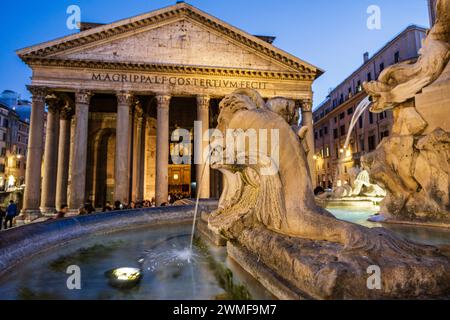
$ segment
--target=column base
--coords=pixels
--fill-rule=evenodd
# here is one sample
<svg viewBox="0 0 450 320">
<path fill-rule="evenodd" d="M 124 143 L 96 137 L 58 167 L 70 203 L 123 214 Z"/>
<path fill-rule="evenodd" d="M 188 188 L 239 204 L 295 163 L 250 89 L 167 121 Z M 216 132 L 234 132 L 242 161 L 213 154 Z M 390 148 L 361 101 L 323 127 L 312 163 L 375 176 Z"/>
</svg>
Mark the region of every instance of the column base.
<svg viewBox="0 0 450 320">
<path fill-rule="evenodd" d="M 17 220 L 21 221 L 24 224 L 31 222 L 36 219 L 37 219 L 42 216 L 41 211 L 38 209 L 23 209 L 20 214 L 17 218 Z"/>
<path fill-rule="evenodd" d="M 55 215 L 57 211 L 56 212 L 56 208 L 52 207 L 41 207 L 40 209 L 41 215 L 46 216 L 47 216 L 51 217 Z"/>
<path fill-rule="evenodd" d="M 68 209 L 68 211 L 65 216 L 66 217 L 72 217 L 79 216 L 80 214 L 79 209 Z"/>
</svg>

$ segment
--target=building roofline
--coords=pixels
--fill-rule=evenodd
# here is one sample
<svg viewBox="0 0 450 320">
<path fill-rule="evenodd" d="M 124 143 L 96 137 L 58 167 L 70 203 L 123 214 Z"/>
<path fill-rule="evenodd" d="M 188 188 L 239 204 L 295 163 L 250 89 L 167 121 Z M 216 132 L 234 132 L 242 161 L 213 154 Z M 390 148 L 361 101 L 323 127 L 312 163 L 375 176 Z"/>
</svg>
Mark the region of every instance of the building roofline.
<svg viewBox="0 0 450 320">
<path fill-rule="evenodd" d="M 314 112 L 318 110 L 323 107 L 330 98 L 331 94 L 335 91 L 348 80 L 352 78 L 356 74 L 359 72 L 376 58 L 379 56 L 386 50 L 402 36 L 408 32 L 415 30 L 421 31 L 427 33 L 428 28 L 414 24 L 411 24 L 404 29 L 398 33 L 382 47 L 371 56 L 369 60 L 365 62 L 361 65 L 342 81 L 328 94 L 326 99 L 322 102 L 315 108 Z"/>
<path fill-rule="evenodd" d="M 323 70 L 257 37 L 243 30 L 233 26 L 191 5 L 184 2 L 177 2 L 177 4 L 169 6 L 159 9 L 114 22 L 102 25 L 76 33 L 17 50 L 16 53 L 22 60 L 28 56 L 45 58 L 71 48 L 76 45 L 81 46 L 109 37 L 113 36 L 117 33 L 124 33 L 153 24 L 157 23 L 163 19 L 174 17 L 183 16 L 201 21 L 206 25 L 222 32 L 245 45 L 260 51 L 269 57 L 279 61 L 296 71 L 310 70 L 317 78 L 325 72 Z"/>
<path fill-rule="evenodd" d="M 333 117 L 338 115 L 343 112 L 347 109 L 349 105 L 354 105 L 356 100 L 357 101 L 362 101 L 366 95 L 368 94 L 363 91 L 362 91 L 356 94 L 351 98 L 345 101 L 341 104 L 339 105 L 335 108 L 331 110 L 330 111 L 327 115 L 314 122 L 314 126 L 318 126 L 323 125 L 323 121 L 324 123 L 326 118 L 327 120 L 327 116 Z"/>
</svg>

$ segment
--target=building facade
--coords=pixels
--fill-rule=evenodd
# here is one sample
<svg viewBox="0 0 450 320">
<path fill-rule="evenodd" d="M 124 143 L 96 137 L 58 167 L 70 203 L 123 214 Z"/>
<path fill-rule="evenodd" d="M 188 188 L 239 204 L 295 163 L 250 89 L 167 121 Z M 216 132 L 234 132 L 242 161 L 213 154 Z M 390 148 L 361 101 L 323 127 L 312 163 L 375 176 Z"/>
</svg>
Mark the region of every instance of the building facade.
<svg viewBox="0 0 450 320">
<path fill-rule="evenodd" d="M 27 105 L 28 101 L 20 100 L 17 93 L 7 90 L 0 95 L 0 191 L 13 191 L 19 189 L 24 185 L 25 179 L 26 162 L 29 127 L 29 123 L 15 110 Z"/>
<path fill-rule="evenodd" d="M 170 192 L 200 193 L 201 197 L 220 196 L 220 174 L 207 170 L 200 183 L 201 165 L 171 163 L 170 155 L 174 148 L 172 136 L 177 128 L 188 129 L 192 134 L 195 120 L 202 121 L 203 131 L 215 125 L 219 111 L 219 101 L 226 95 L 240 88 L 254 88 L 265 98 L 281 96 L 297 100 L 305 124 L 311 128 L 307 139 L 313 146 L 312 113 L 312 82 L 322 73 L 320 69 L 273 46 L 273 38 L 250 35 L 186 3 L 176 5 L 106 25 L 84 24 L 80 33 L 20 50 L 17 55 L 34 70 L 30 89 L 33 97 L 23 213 L 50 212 L 65 202 L 75 211 L 89 199 L 98 207 L 109 201 L 127 202 L 155 198 L 158 205 L 166 203 Z M 44 142 L 41 134 L 45 105 L 48 105 L 45 150 L 41 152 Z M 313 163 L 312 151 L 308 160 Z"/>
<path fill-rule="evenodd" d="M 331 92 L 327 98 L 314 112 L 315 165 L 317 185 L 328 188 L 351 181 L 354 176 L 354 168 L 359 168 L 361 156 L 374 150 L 382 140 L 390 134 L 393 120 L 392 112 L 384 112 L 377 115 L 366 110 L 362 115 L 351 134 L 349 149 L 344 150 L 344 146 L 355 109 L 367 95 L 362 88 L 364 81 L 375 80 L 386 67 L 399 62 L 417 59 L 422 42 L 426 35 L 426 29 L 413 25 L 404 30 L 370 58 L 368 53 L 364 53 L 363 64 Z"/>
</svg>

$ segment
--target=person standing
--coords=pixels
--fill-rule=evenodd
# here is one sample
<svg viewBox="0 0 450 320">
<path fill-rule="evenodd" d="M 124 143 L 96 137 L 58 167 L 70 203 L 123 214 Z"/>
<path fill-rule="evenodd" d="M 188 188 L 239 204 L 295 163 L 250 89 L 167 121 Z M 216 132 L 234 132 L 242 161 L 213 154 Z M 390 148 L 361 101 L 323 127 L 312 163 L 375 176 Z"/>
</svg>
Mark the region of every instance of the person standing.
<svg viewBox="0 0 450 320">
<path fill-rule="evenodd" d="M 10 201 L 6 211 L 6 215 L 4 224 L 4 228 L 6 229 L 8 228 L 7 225 L 9 221 L 9 228 L 12 228 L 13 223 L 13 219 L 17 216 L 17 206 L 12 199 Z"/>
<path fill-rule="evenodd" d="M 6 214 L 4 210 L 0 207 L 0 231 L 3 227 L 3 219 L 5 218 Z"/>
<path fill-rule="evenodd" d="M 88 211 L 86 210 L 86 206 L 83 206 L 79 208 L 78 213 L 79 216 L 83 216 L 88 214 Z"/>
<path fill-rule="evenodd" d="M 120 201 L 118 200 L 117 199 L 114 203 L 114 211 L 117 211 L 122 210 L 122 205 Z"/>
<path fill-rule="evenodd" d="M 108 212 L 112 211 L 112 207 L 110 202 L 108 201 L 103 209 L 103 212 Z"/>
<path fill-rule="evenodd" d="M 68 206 L 64 204 L 65 205 L 61 205 L 60 209 L 56 216 L 55 215 L 55 219 L 60 219 L 64 218 L 68 211 Z"/>
<path fill-rule="evenodd" d="M 95 212 L 96 211 L 92 203 L 92 201 L 87 201 L 84 207 L 84 208 L 87 214 L 91 214 Z"/>
</svg>

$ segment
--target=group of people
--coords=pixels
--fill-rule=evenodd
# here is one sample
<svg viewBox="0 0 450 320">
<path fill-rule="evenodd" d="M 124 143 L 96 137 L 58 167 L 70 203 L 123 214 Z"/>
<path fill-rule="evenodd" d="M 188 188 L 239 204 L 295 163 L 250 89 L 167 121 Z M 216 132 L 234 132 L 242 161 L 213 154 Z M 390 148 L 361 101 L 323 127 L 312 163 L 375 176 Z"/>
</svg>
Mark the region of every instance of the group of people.
<svg viewBox="0 0 450 320">
<path fill-rule="evenodd" d="M 107 202 L 105 206 L 103 208 L 103 212 L 125 210 L 143 208 L 149 208 L 157 206 L 154 200 L 150 201 L 151 200 L 145 200 L 143 201 L 131 201 L 130 203 L 126 204 L 123 203 L 119 201 L 115 201 L 113 207 L 110 202 Z"/>
<path fill-rule="evenodd" d="M 115 201 L 113 205 L 109 202 L 107 202 L 102 211 L 107 212 L 125 210 L 156 207 L 156 202 L 154 198 L 152 200 L 132 201 L 128 204 L 124 204 L 119 201 Z M 10 200 L 6 210 L 0 207 L 0 230 L 3 228 L 12 228 L 14 219 L 18 214 L 18 208 L 16 204 L 13 200 Z M 166 202 L 160 206 L 169 206 L 179 200 L 189 198 L 190 194 L 185 192 L 169 193 L 167 204 Z M 87 201 L 83 206 L 79 208 L 78 213 L 81 216 L 95 213 L 96 209 L 93 205 L 92 201 Z M 62 204 L 54 219 L 60 219 L 65 218 L 69 210 L 68 204 Z"/>
<path fill-rule="evenodd" d="M 128 204 L 124 204 L 119 201 L 115 201 L 113 205 L 109 202 L 107 202 L 102 211 L 107 212 L 125 210 L 156 207 L 156 202 L 154 198 L 152 200 L 132 201 Z M 6 210 L 0 207 L 0 231 L 2 228 L 7 229 L 12 227 L 14 219 L 18 214 L 18 208 L 16 204 L 13 200 L 10 200 Z M 186 192 L 177 192 L 175 193 L 170 193 L 167 202 L 162 204 L 161 206 L 168 206 L 174 204 L 176 201 L 189 198 L 190 194 Z M 96 209 L 93 205 L 92 201 L 87 201 L 83 206 L 79 208 L 78 213 L 79 216 L 95 213 Z M 54 219 L 61 219 L 65 217 L 69 210 L 68 204 L 62 204 Z"/>
<path fill-rule="evenodd" d="M 103 209 L 103 213 L 104 212 L 135 209 L 156 207 L 156 202 L 154 197 L 152 200 L 135 201 L 131 201 L 131 202 L 127 204 L 123 204 L 123 203 L 119 201 L 115 201 L 113 206 L 110 202 L 107 202 Z M 190 198 L 190 193 L 184 193 L 178 192 L 180 193 L 170 193 L 168 197 L 168 201 L 160 206 L 168 206 L 174 204 L 176 201 L 188 198 Z"/>
<path fill-rule="evenodd" d="M 96 210 L 95 209 L 91 201 L 88 201 L 84 206 L 80 207 L 78 211 L 78 215 L 82 216 L 83 215 L 95 213 Z M 68 213 L 69 209 L 68 205 L 64 204 L 62 205 L 61 205 L 60 209 L 57 213 L 55 217 L 55 219 L 60 219 L 64 218 L 67 213 Z"/>
<path fill-rule="evenodd" d="M 176 192 L 172 193 L 169 193 L 168 199 L 168 203 L 171 204 L 175 203 L 177 201 L 185 199 L 189 199 L 191 196 L 192 195 L 188 192 Z"/>
<path fill-rule="evenodd" d="M 10 200 L 8 205 L 6 209 L 6 211 L 1 208 L 0 209 L 0 231 L 3 227 L 5 229 L 12 228 L 14 219 L 18 214 L 18 209 L 16 203 L 12 200 Z"/>
<path fill-rule="evenodd" d="M 113 205 L 108 201 L 103 208 L 101 212 L 107 212 L 125 210 L 143 208 L 149 208 L 157 206 L 154 199 L 152 201 L 148 200 L 137 202 L 133 201 L 128 204 L 124 204 L 119 201 L 115 201 Z M 78 215 L 81 216 L 95 213 L 96 210 L 91 201 L 87 201 L 83 206 L 78 209 Z M 65 217 L 69 210 L 68 205 L 62 205 L 60 209 L 54 219 L 60 219 Z"/>
<path fill-rule="evenodd" d="M 156 207 L 156 202 L 154 198 L 152 200 L 132 201 L 128 204 L 124 204 L 119 201 L 115 201 L 113 205 L 108 201 L 101 211 L 106 212 L 144 208 L 149 208 Z M 18 208 L 16 204 L 13 200 L 10 200 L 6 210 L 0 207 L 0 231 L 3 227 L 5 229 L 12 228 L 14 219 L 18 214 Z M 174 204 L 176 201 L 189 198 L 190 194 L 185 192 L 169 193 L 167 204 L 166 202 L 160 206 L 168 206 Z M 92 201 L 87 201 L 78 211 L 78 215 L 82 216 L 95 213 L 96 209 L 93 205 Z M 54 219 L 60 219 L 65 218 L 69 210 L 68 204 L 62 204 Z"/>
</svg>

